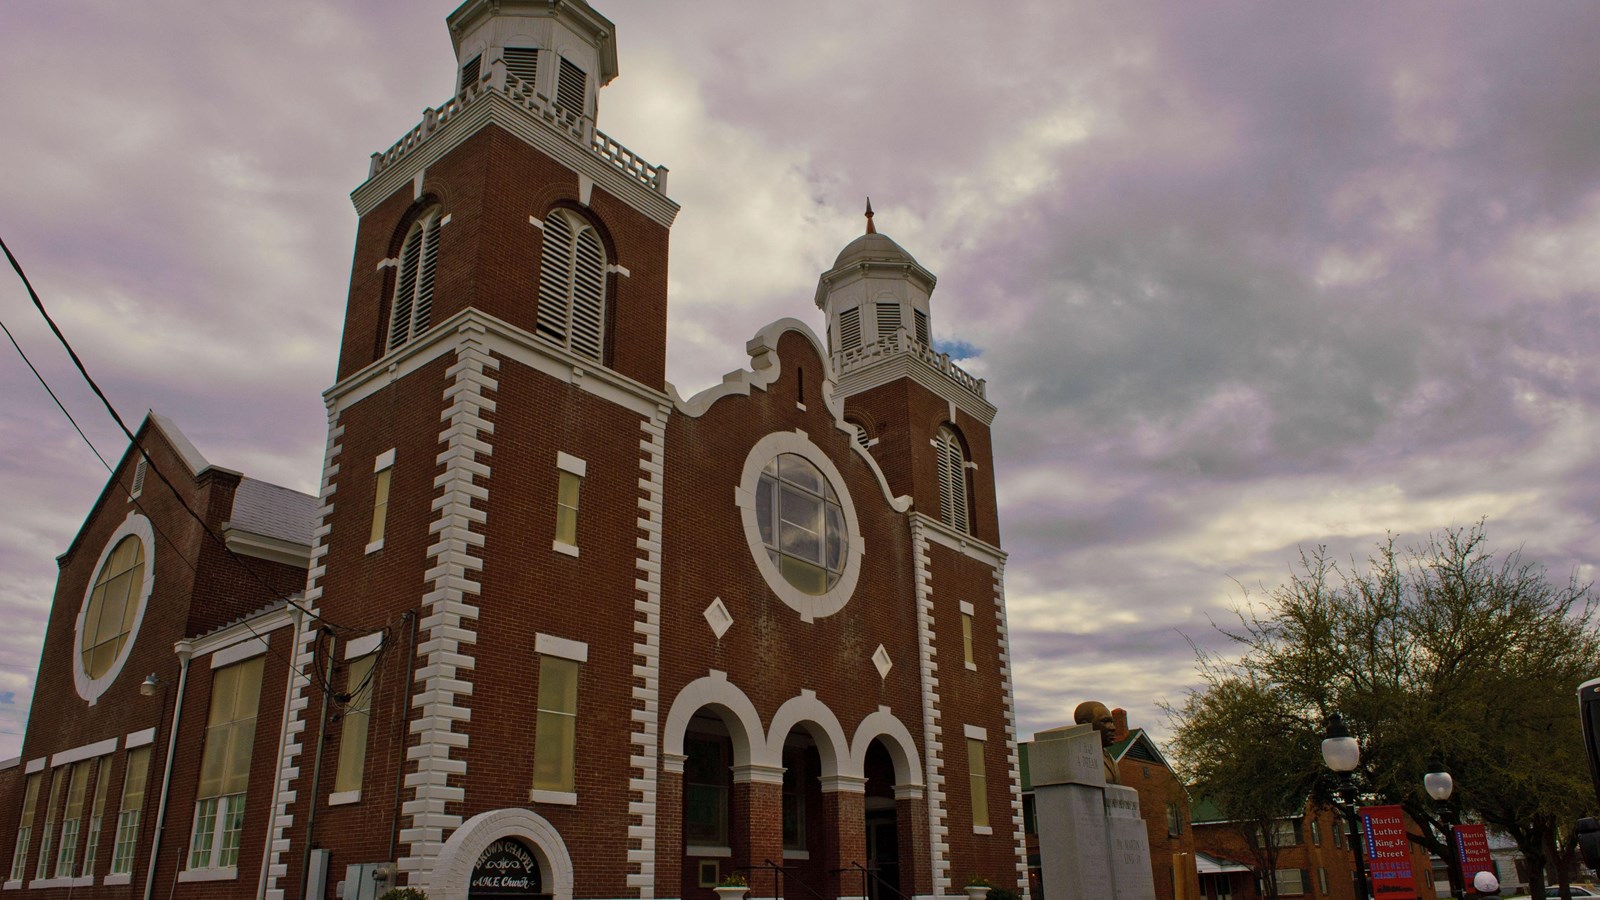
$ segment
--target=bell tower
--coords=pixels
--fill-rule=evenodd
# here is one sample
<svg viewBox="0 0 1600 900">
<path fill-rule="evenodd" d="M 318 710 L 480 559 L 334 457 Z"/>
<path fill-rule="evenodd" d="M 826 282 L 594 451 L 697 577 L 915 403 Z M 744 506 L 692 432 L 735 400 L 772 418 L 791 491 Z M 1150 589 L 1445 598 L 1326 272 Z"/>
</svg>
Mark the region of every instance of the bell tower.
<svg viewBox="0 0 1600 900">
<path fill-rule="evenodd" d="M 341 381 L 425 338 L 439 325 L 470 307 L 540 339 L 577 367 L 604 367 L 658 391 L 664 386 L 668 231 L 679 207 L 666 196 L 668 169 L 647 162 L 597 128 L 599 90 L 619 74 L 613 23 L 582 0 L 467 0 L 446 21 L 457 60 L 454 94 L 442 104 L 424 109 L 421 121 L 389 148 L 372 154 L 368 180 L 351 194 L 360 218 L 338 377 Z"/>
<path fill-rule="evenodd" d="M 879 463 L 895 492 L 912 495 L 916 509 L 959 532 L 996 546 L 999 540 L 989 431 L 997 409 L 986 399 L 986 381 L 971 375 L 933 347 L 930 299 L 938 279 L 889 236 L 877 231 L 869 199 L 865 232 L 844 247 L 829 270 L 820 276 L 814 300 L 826 317 L 828 347 L 847 419 L 858 427 L 858 438 Z"/>
</svg>

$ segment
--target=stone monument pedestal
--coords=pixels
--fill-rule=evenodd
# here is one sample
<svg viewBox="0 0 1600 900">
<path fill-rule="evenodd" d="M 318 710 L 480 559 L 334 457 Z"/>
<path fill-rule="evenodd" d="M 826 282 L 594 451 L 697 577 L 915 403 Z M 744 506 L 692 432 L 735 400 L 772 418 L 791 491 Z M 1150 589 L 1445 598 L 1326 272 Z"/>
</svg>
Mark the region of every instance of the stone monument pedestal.
<svg viewBox="0 0 1600 900">
<path fill-rule="evenodd" d="M 1039 839 L 1044 900 L 1156 900 L 1146 828 L 1140 815 L 1137 790 L 1106 782 L 1100 734 L 1087 724 L 1057 728 L 1035 734 L 1028 756 Z"/>
</svg>

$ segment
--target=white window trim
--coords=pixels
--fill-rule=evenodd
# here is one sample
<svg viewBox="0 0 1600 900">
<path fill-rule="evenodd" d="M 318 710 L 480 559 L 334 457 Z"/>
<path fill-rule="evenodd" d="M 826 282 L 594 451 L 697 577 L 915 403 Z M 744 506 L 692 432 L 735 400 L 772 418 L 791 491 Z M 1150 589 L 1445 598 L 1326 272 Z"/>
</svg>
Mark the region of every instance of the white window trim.
<svg viewBox="0 0 1600 900">
<path fill-rule="evenodd" d="M 552 541 L 552 550 L 572 557 L 580 557 L 580 550 L 577 546 L 558 540 Z"/>
<path fill-rule="evenodd" d="M 735 504 L 739 509 L 750 553 L 771 590 L 783 603 L 800 614 L 802 621 L 807 622 L 834 614 L 844 607 L 852 595 L 861 572 L 865 541 L 853 502 L 843 477 L 827 454 L 809 440 L 805 431 L 797 430 L 790 432 L 778 432 L 766 435 L 753 446 L 746 458 L 739 486 L 735 490 Z M 770 558 L 762 538 L 756 512 L 756 494 L 762 471 L 770 460 L 783 453 L 794 453 L 817 467 L 833 488 L 843 512 L 849 540 L 844 569 L 833 589 L 819 595 L 807 594 L 790 584 Z"/>
<path fill-rule="evenodd" d="M 102 879 L 101 884 L 105 886 L 115 886 L 131 884 L 131 873 L 123 874 L 111 874 Z"/>
<path fill-rule="evenodd" d="M 77 694 L 93 706 L 119 675 L 137 639 L 153 587 L 155 571 L 154 548 L 154 531 L 149 519 L 135 512 L 130 512 L 125 520 L 108 539 L 93 569 L 93 574 L 84 594 L 76 620 L 72 651 L 74 657 L 72 667 Z M 84 629 L 84 621 L 96 582 L 112 551 L 124 538 L 135 535 L 142 541 L 145 566 L 142 583 L 139 588 L 138 609 L 123 646 L 109 668 L 98 678 L 91 678 L 83 667 L 81 651 Z"/>
<path fill-rule="evenodd" d="M 152 744 L 154 740 L 155 727 L 145 729 L 130 733 L 124 738 L 124 749 L 134 749 Z"/>
<path fill-rule="evenodd" d="M 975 615 L 975 608 L 973 604 L 967 601 L 959 601 L 958 605 L 961 613 L 970 616 Z"/>
<path fill-rule="evenodd" d="M 984 727 L 967 724 L 963 726 L 964 730 L 964 736 L 969 739 L 974 739 L 987 742 L 987 733 Z"/>
<path fill-rule="evenodd" d="M 192 869 L 183 869 L 178 872 L 177 880 L 181 883 L 236 880 L 238 875 L 237 865 L 232 867 Z"/>
<path fill-rule="evenodd" d="M 993 835 L 993 830 L 992 826 L 984 826 L 974 825 L 972 828 L 972 832 L 977 835 Z"/>
<path fill-rule="evenodd" d="M 249 639 L 215 651 L 211 655 L 210 668 L 214 670 L 264 654 L 269 648 L 270 633 L 264 633 L 257 638 L 253 635 Z"/>
<path fill-rule="evenodd" d="M 532 789 L 530 793 L 530 801 L 537 804 L 576 806 L 578 802 L 577 792 L 567 792 Z"/>
<path fill-rule="evenodd" d="M 14 890 L 22 888 L 24 882 L 19 879 L 15 880 L 7 880 L 0 886 L 0 890 Z"/>
<path fill-rule="evenodd" d="M 32 774 L 41 772 L 46 768 L 48 761 L 48 757 L 39 757 L 28 762 L 24 770 L 25 774 Z"/>
<path fill-rule="evenodd" d="M 361 799 L 361 789 L 349 790 L 351 791 L 331 792 L 328 797 L 327 805 L 332 806 L 348 805 L 352 804 L 359 803 Z"/>
<path fill-rule="evenodd" d="M 344 660 L 348 662 L 369 655 L 378 650 L 382 643 L 383 632 L 379 631 L 351 640 L 345 645 Z"/>
<path fill-rule="evenodd" d="M 786 860 L 809 860 L 811 856 L 808 850 L 800 850 L 786 849 L 782 851 L 782 858 Z"/>
<path fill-rule="evenodd" d="M 570 660 L 583 664 L 588 663 L 588 645 L 583 642 L 557 637 L 542 633 L 536 634 L 535 649 L 536 653 Z"/>
<path fill-rule="evenodd" d="M 98 742 L 59 752 L 51 757 L 50 766 L 54 768 L 115 752 L 118 740 L 114 738 L 109 738 Z"/>
<path fill-rule="evenodd" d="M 64 876 L 39 879 L 34 879 L 27 882 L 27 889 L 42 889 L 66 887 L 83 887 L 92 885 L 94 880 L 93 876 Z"/>
<path fill-rule="evenodd" d="M 558 450 L 556 465 L 559 470 L 571 473 L 581 478 L 586 477 L 586 461 Z"/>
<path fill-rule="evenodd" d="M 730 847 L 717 845 L 705 845 L 687 844 L 685 848 L 685 856 L 697 857 L 732 858 L 732 851 Z"/>
</svg>

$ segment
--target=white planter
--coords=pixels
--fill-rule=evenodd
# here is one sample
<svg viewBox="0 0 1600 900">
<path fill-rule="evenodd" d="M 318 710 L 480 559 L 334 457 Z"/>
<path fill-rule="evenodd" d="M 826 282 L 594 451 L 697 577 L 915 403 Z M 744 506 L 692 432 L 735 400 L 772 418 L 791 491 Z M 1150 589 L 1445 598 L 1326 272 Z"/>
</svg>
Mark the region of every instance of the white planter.
<svg viewBox="0 0 1600 900">
<path fill-rule="evenodd" d="M 712 889 L 719 896 L 720 900 L 742 900 L 749 890 L 748 886 L 719 886 Z"/>
<path fill-rule="evenodd" d="M 968 900 L 984 900 L 992 887 L 986 886 L 969 885 L 964 887 Z"/>
</svg>

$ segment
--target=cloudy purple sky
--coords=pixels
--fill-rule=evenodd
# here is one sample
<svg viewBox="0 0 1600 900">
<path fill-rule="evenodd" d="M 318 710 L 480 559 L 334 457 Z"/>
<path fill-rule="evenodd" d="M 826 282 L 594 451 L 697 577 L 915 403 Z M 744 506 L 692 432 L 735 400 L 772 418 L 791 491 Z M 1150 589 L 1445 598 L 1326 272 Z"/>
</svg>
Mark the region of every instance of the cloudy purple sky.
<svg viewBox="0 0 1600 900">
<path fill-rule="evenodd" d="M 860 229 L 862 197 L 872 194 L 880 225 L 941 278 L 933 300 L 935 337 L 964 347 L 1001 411 L 994 428 L 1022 730 L 1060 723 L 1081 698 L 1100 697 L 1164 732 L 1156 704 L 1195 682 L 1189 639 L 1214 646 L 1209 617 L 1225 618 L 1245 586 L 1278 584 L 1300 545 L 1361 554 L 1389 530 L 1408 538 L 1487 517 L 1492 541 L 1587 580 L 1600 550 L 1600 379 L 1594 349 L 1600 342 L 1600 4 L 1246 4 L 811 0 L 804 4 L 598 0 L 618 27 L 621 75 L 601 96 L 600 128 L 671 172 L 671 194 L 684 206 L 673 233 L 669 375 L 686 395 L 746 362 L 742 343 L 766 321 L 794 314 L 822 329 L 811 299 L 817 275 Z M 0 230 L 114 402 L 134 420 L 149 406 L 174 417 L 212 461 L 306 491 L 316 483 L 356 219 L 346 195 L 365 177 L 370 152 L 387 147 L 453 88 L 446 0 L 228 2 L 9 0 L 0 6 Z M 0 622 L 0 758 L 18 748 L 59 554 L 102 487 L 106 475 L 8 346 L 0 354 Z M 0 315 L 109 458 L 124 448 L 6 272 L 0 279 Z"/>
</svg>

